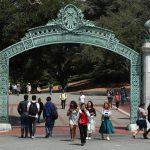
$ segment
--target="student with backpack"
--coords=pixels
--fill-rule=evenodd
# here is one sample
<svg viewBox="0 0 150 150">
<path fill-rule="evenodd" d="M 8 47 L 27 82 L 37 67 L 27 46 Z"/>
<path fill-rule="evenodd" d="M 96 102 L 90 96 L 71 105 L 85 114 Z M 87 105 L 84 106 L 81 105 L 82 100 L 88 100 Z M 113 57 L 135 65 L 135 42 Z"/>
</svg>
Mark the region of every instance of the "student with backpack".
<svg viewBox="0 0 150 150">
<path fill-rule="evenodd" d="M 27 108 L 28 113 L 29 115 L 28 114 L 29 118 L 29 127 L 30 137 L 33 138 L 34 138 L 34 137 L 36 130 L 36 125 L 38 117 L 38 113 L 40 109 L 39 103 L 36 102 L 36 95 L 33 95 L 32 97 L 32 101 L 28 103 Z"/>
<path fill-rule="evenodd" d="M 48 138 L 52 136 L 52 132 L 55 122 L 55 121 L 58 117 L 57 109 L 55 105 L 51 102 L 51 97 L 47 97 L 46 101 L 47 101 L 44 106 L 43 111 L 43 117 L 45 120 L 45 126 L 46 134 L 45 138 Z"/>
</svg>

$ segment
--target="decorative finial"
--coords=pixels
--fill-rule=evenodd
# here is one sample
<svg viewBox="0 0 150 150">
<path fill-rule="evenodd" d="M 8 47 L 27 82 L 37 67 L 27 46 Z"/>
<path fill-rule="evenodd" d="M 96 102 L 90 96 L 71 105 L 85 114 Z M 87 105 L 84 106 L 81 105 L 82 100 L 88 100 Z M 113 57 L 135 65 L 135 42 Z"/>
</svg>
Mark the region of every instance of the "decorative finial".
<svg viewBox="0 0 150 150">
<path fill-rule="evenodd" d="M 147 20 L 144 25 L 144 28 L 145 26 L 150 34 L 150 20 Z"/>
</svg>

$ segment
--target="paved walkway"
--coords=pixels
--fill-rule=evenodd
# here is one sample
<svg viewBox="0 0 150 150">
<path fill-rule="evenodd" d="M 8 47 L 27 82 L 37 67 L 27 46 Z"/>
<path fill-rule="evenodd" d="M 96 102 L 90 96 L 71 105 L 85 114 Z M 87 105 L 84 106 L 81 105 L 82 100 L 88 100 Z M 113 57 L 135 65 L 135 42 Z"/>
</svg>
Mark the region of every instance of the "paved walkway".
<svg viewBox="0 0 150 150">
<path fill-rule="evenodd" d="M 115 128 L 115 134 L 110 136 L 112 141 L 101 140 L 98 131 L 100 125 L 101 111 L 103 102 L 106 101 L 106 97 L 101 95 L 99 92 L 86 92 L 87 102 L 89 99 L 94 102 L 97 114 L 96 121 L 97 122 L 96 127 L 96 133 L 92 136 L 92 140 L 88 140 L 85 146 L 83 147 L 80 146 L 79 131 L 77 131 L 77 138 L 75 142 L 71 142 L 69 135 L 68 118 L 66 115 L 69 103 L 72 99 L 78 101 L 79 93 L 68 93 L 68 97 L 66 109 L 62 111 L 60 104 L 59 95 L 60 94 L 56 93 L 52 95 L 52 100 L 58 108 L 59 117 L 54 128 L 53 137 L 48 139 L 43 138 L 45 135 L 44 122 L 38 124 L 36 135 L 36 139 L 29 139 L 31 138 L 24 139 L 20 138 L 20 123 L 19 116 L 17 112 L 17 107 L 19 102 L 23 99 L 23 95 L 17 96 L 10 96 L 9 103 L 9 107 L 10 121 L 13 126 L 13 130 L 8 132 L 0 132 L 0 150 L 27 150 L 31 149 L 38 150 L 45 150 L 49 149 L 58 150 L 58 149 L 65 150 L 74 150 L 79 149 L 89 150 L 93 149 L 96 150 L 103 149 L 120 150 L 120 149 L 124 150 L 128 150 L 130 149 L 135 150 L 140 149 L 149 150 L 150 140 L 144 140 L 142 135 L 138 135 L 136 139 L 132 139 L 132 132 L 125 130 L 126 126 L 128 125 L 130 121 L 128 113 L 129 113 L 129 104 L 119 107 L 122 109 L 116 110 L 113 106 L 112 111 L 113 115 L 112 116 L 112 121 Z M 45 98 L 50 95 L 46 94 L 38 94 L 37 97 L 41 97 L 43 102 L 45 102 Z M 31 97 L 33 95 L 30 95 L 30 99 Z"/>
<path fill-rule="evenodd" d="M 69 135 L 68 121 L 68 117 L 66 116 L 67 110 L 69 106 L 70 101 L 73 100 L 78 101 L 79 95 L 80 94 L 75 92 L 73 93 L 67 93 L 68 98 L 67 100 L 66 109 L 61 109 L 61 107 L 59 97 L 59 93 L 53 93 L 52 96 L 52 103 L 53 101 L 56 105 L 58 109 L 59 117 L 56 121 L 54 130 L 54 134 L 59 135 L 64 135 L 62 134 Z M 13 127 L 13 130 L 9 132 L 4 133 L 0 133 L 2 136 L 2 134 L 9 135 L 20 135 L 20 121 L 19 116 L 17 110 L 18 103 L 22 100 L 23 100 L 23 95 L 18 96 L 12 95 L 10 95 L 9 102 L 9 109 L 10 121 Z M 114 106 L 112 109 L 113 116 L 112 114 L 112 122 L 115 128 L 117 134 L 131 134 L 130 132 L 126 130 L 127 125 L 130 123 L 130 119 L 128 115 L 129 112 L 125 113 L 124 113 L 123 109 L 116 110 Z M 103 96 L 101 92 L 97 91 L 91 91 L 89 92 L 85 92 L 86 97 L 86 101 L 91 100 L 93 101 L 97 113 L 96 122 L 96 131 L 95 135 L 99 135 L 98 130 L 101 122 L 100 122 L 102 106 L 105 100 L 106 102 L 107 100 L 106 96 Z M 38 134 L 44 134 L 44 122 L 41 118 L 41 122 L 43 123 L 38 124 L 37 133 Z M 51 96 L 48 94 L 37 94 L 37 98 L 41 98 L 44 104 L 47 101 L 45 100 L 47 96 Z M 129 107 L 129 105 L 125 105 L 123 106 L 126 110 L 126 107 Z M 31 99 L 31 96 L 33 95 L 29 95 L 29 99 Z"/>
</svg>

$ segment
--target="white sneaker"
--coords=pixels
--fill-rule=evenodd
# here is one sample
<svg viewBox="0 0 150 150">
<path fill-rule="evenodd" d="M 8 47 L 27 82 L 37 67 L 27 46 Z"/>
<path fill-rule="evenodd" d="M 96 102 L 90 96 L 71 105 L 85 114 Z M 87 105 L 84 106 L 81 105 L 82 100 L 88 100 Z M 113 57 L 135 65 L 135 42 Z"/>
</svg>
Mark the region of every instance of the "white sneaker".
<svg viewBox="0 0 150 150">
<path fill-rule="evenodd" d="M 91 140 L 91 137 L 87 138 L 90 140 Z"/>
<path fill-rule="evenodd" d="M 33 136 L 30 138 L 34 139 L 36 137 Z"/>
<path fill-rule="evenodd" d="M 86 137 L 87 141 L 89 138 L 90 137 Z"/>
<path fill-rule="evenodd" d="M 108 137 L 105 138 L 109 141 L 110 141 L 110 138 Z"/>
</svg>

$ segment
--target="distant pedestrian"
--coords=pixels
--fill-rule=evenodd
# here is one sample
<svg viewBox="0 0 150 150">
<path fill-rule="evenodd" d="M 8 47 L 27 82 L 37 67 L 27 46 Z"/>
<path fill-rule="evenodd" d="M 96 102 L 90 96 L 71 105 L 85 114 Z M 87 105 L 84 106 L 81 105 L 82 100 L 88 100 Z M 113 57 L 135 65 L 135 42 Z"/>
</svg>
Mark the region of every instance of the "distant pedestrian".
<svg viewBox="0 0 150 150">
<path fill-rule="evenodd" d="M 143 135 L 144 138 L 147 139 L 149 138 L 147 136 L 150 131 L 150 128 L 146 131 L 145 132 Z M 147 109 L 148 111 L 148 120 L 150 124 L 150 103 Z"/>
<path fill-rule="evenodd" d="M 120 93 L 121 101 L 121 105 L 124 105 L 125 101 L 126 103 L 127 97 L 127 93 L 125 87 L 122 87 Z"/>
<path fill-rule="evenodd" d="M 114 133 L 114 129 L 111 121 L 111 117 L 112 113 L 111 114 L 110 106 L 108 102 L 105 102 L 103 106 L 102 113 L 102 115 L 101 122 L 102 120 L 101 125 L 99 131 L 100 135 L 101 134 L 103 140 L 104 138 L 104 134 L 106 134 L 106 140 L 110 140 L 109 134 L 113 134 Z"/>
<path fill-rule="evenodd" d="M 36 129 L 36 125 L 38 117 L 38 113 L 40 109 L 39 103 L 36 102 L 36 95 L 33 95 L 32 97 L 32 101 L 28 103 L 27 108 L 29 115 L 29 130 L 31 139 L 32 138 L 36 138 L 34 137 L 35 135 Z"/>
<path fill-rule="evenodd" d="M 19 95 L 21 92 L 21 86 L 19 82 L 17 85 L 17 87 L 16 92 L 18 96 L 19 96 Z"/>
<path fill-rule="evenodd" d="M 29 126 L 28 117 L 27 107 L 28 101 L 28 95 L 24 95 L 24 100 L 20 102 L 17 109 L 19 114 L 20 114 L 21 124 L 21 138 L 25 138 L 23 137 L 27 138 L 28 136 L 28 130 Z"/>
<path fill-rule="evenodd" d="M 49 86 L 49 91 L 50 95 L 52 95 L 53 89 L 53 85 L 52 82 Z"/>
<path fill-rule="evenodd" d="M 120 97 L 119 92 L 116 92 L 115 97 L 116 107 L 118 110 L 120 102 Z"/>
<path fill-rule="evenodd" d="M 85 98 L 86 98 L 84 94 L 82 93 L 84 92 L 80 92 L 79 101 L 79 105 L 80 107 L 82 103 L 85 103 Z"/>
<path fill-rule="evenodd" d="M 69 120 L 70 134 L 71 141 L 74 141 L 76 136 L 76 132 L 77 122 L 76 123 L 78 111 L 77 103 L 75 101 L 71 101 L 70 104 L 70 106 L 67 112 L 67 116 L 69 116 Z"/>
<path fill-rule="evenodd" d="M 65 109 L 66 102 L 67 98 L 67 95 L 63 89 L 62 92 L 60 95 L 60 97 L 62 109 Z"/>
<path fill-rule="evenodd" d="M 88 101 L 87 106 L 88 107 L 86 107 L 90 114 L 89 121 L 87 128 L 88 135 L 87 135 L 86 139 L 92 140 L 91 139 L 92 132 L 93 134 L 95 131 L 96 120 L 95 122 L 96 113 L 95 108 L 94 109 L 93 102 L 92 101 Z"/>
<path fill-rule="evenodd" d="M 111 108 L 112 108 L 113 95 L 113 91 L 114 90 L 111 89 L 107 90 L 106 95 L 107 93 L 107 96 L 108 102 Z"/>
<path fill-rule="evenodd" d="M 26 87 L 27 94 L 30 94 L 32 89 L 31 84 L 29 82 Z"/>
<path fill-rule="evenodd" d="M 38 102 L 40 107 L 40 109 L 38 113 L 38 123 L 40 123 L 40 120 L 41 114 L 43 111 L 43 103 L 41 99 L 42 98 L 38 98 Z"/>
<path fill-rule="evenodd" d="M 15 84 L 13 84 L 13 94 L 15 94 L 16 96 L 17 92 L 17 85 Z"/>
<path fill-rule="evenodd" d="M 87 124 L 89 123 L 89 119 L 88 119 L 90 116 L 89 112 L 86 108 L 86 104 L 84 102 L 83 104 L 82 102 L 81 107 L 78 113 L 77 118 L 79 128 L 80 132 L 81 147 L 82 146 L 84 146 L 86 142 L 87 132 Z"/>
<path fill-rule="evenodd" d="M 51 97 L 47 97 L 46 100 L 47 101 L 44 106 L 43 113 L 43 117 L 45 120 L 45 126 L 46 134 L 45 138 L 48 138 L 52 136 L 53 126 L 54 128 L 55 121 L 57 118 L 58 117 L 57 108 L 54 104 L 54 103 L 51 102 Z"/>
<path fill-rule="evenodd" d="M 136 135 L 141 131 L 143 131 L 143 128 L 145 133 L 144 135 L 146 138 L 147 124 L 146 119 L 147 113 L 144 108 L 145 104 L 146 103 L 141 103 L 139 106 L 137 113 L 137 118 L 138 116 L 136 123 L 138 127 L 138 128 L 133 134 L 133 138 L 136 138 Z"/>
</svg>

